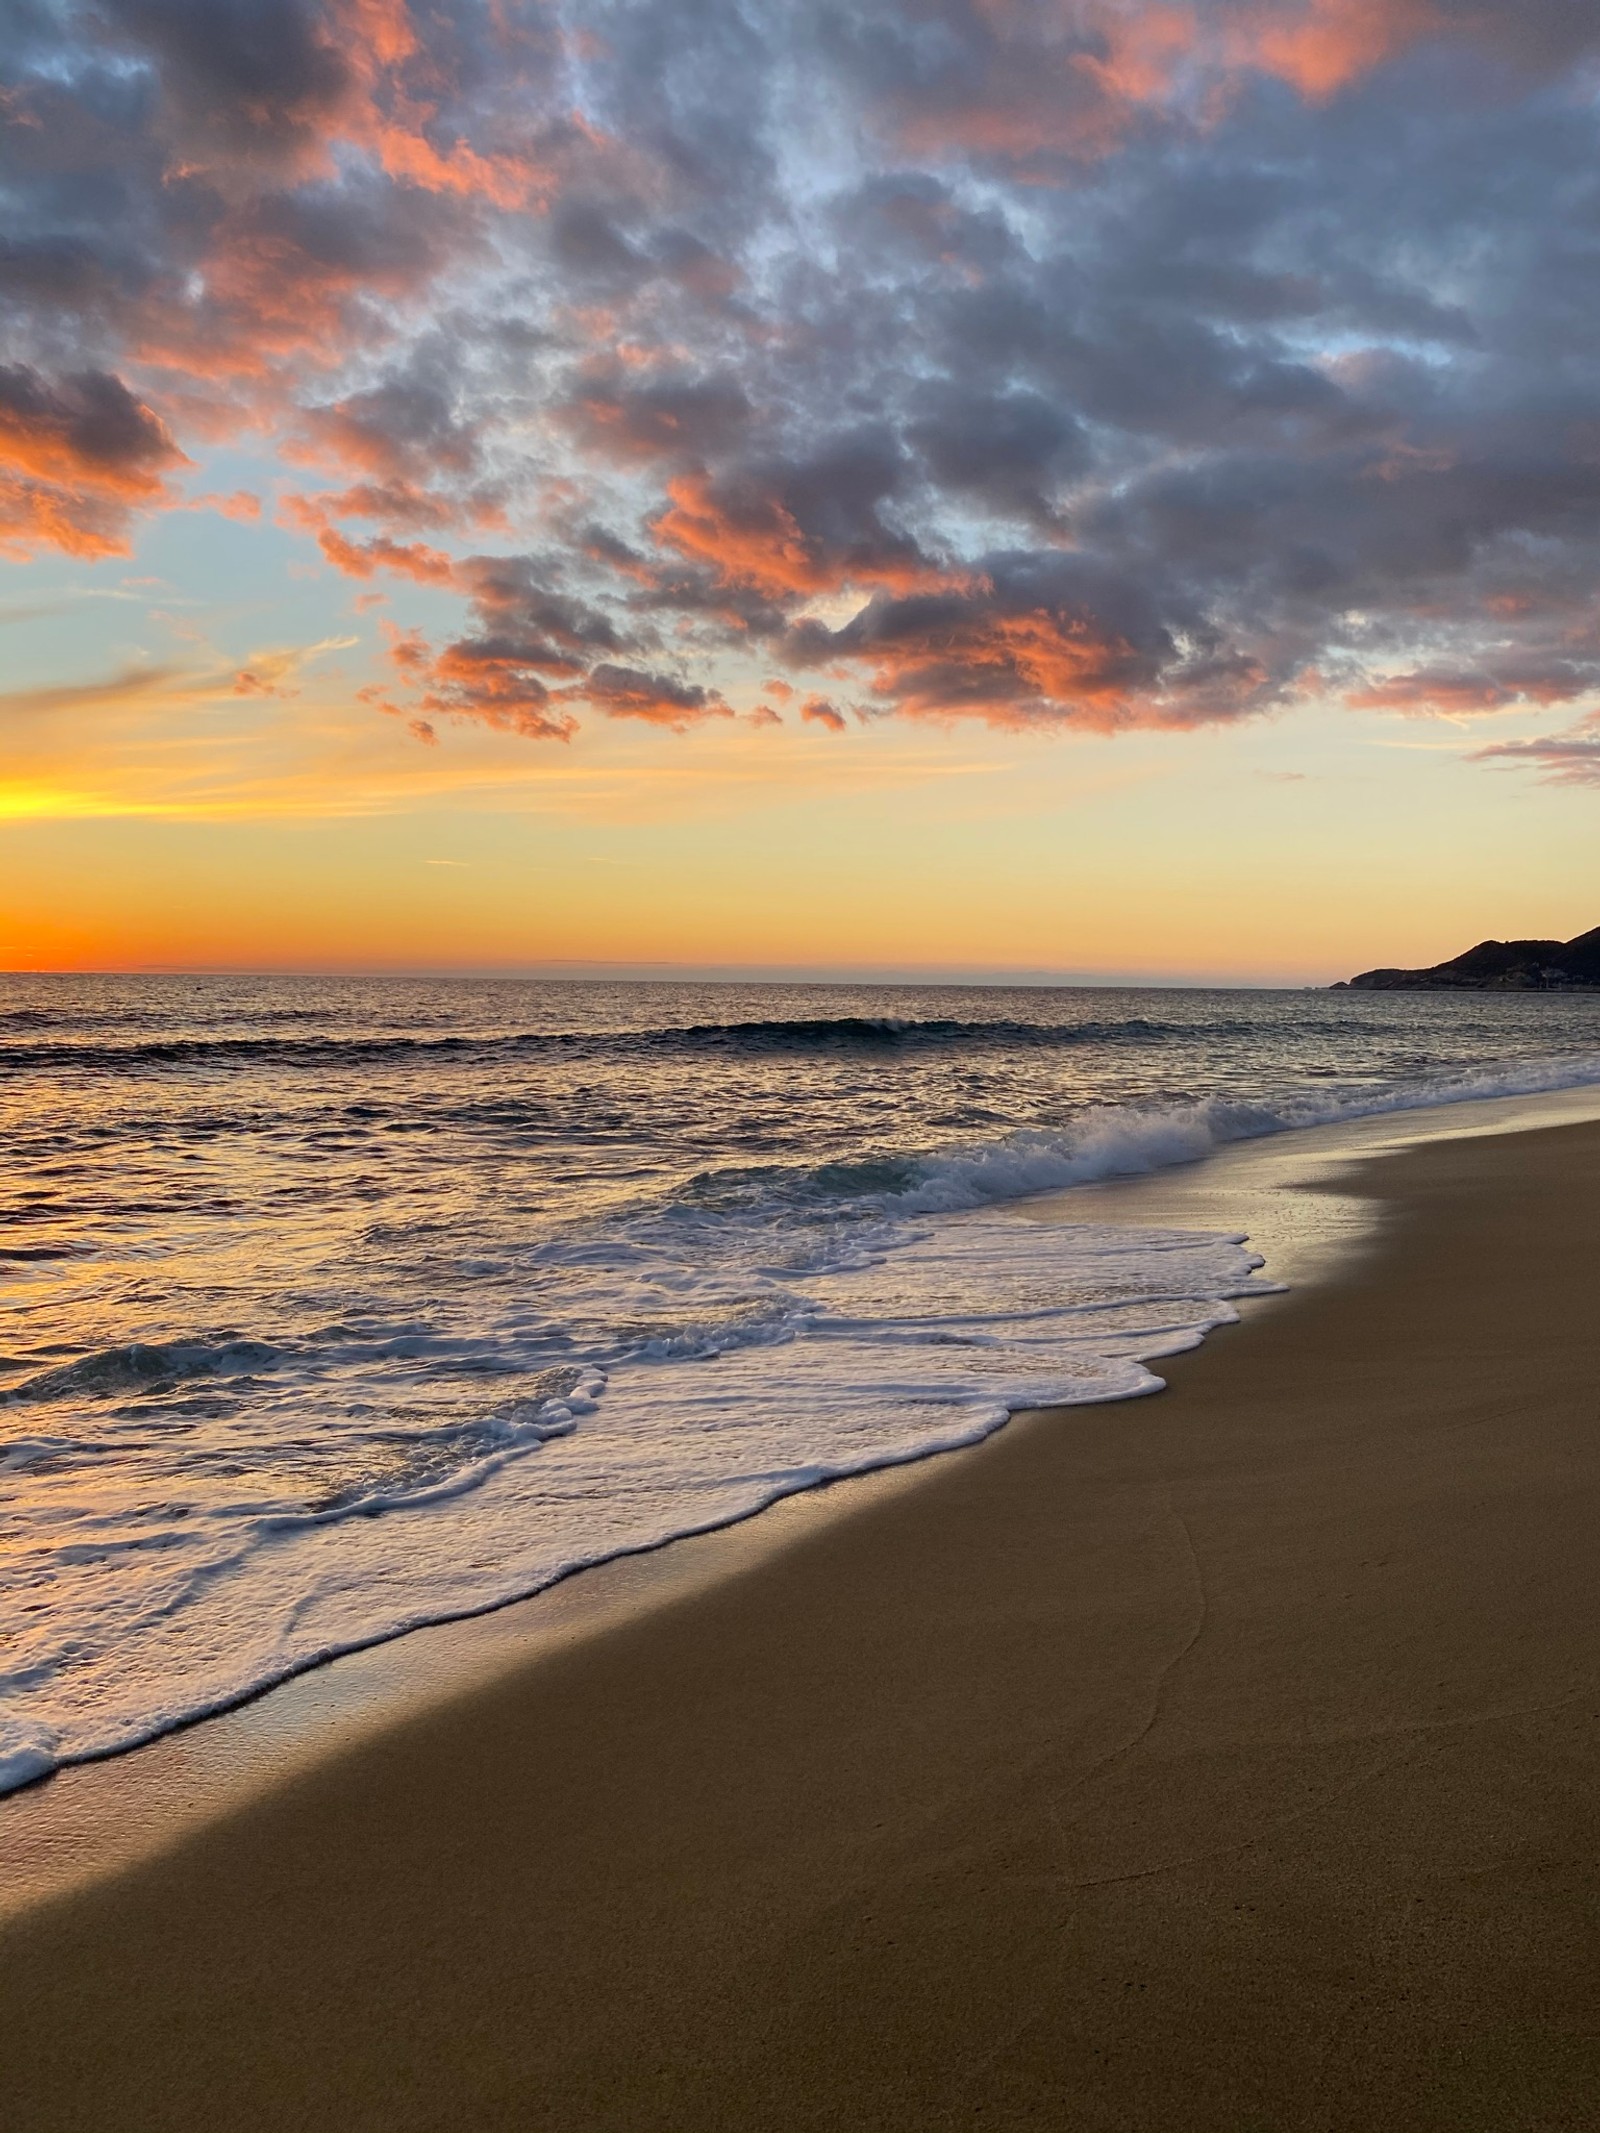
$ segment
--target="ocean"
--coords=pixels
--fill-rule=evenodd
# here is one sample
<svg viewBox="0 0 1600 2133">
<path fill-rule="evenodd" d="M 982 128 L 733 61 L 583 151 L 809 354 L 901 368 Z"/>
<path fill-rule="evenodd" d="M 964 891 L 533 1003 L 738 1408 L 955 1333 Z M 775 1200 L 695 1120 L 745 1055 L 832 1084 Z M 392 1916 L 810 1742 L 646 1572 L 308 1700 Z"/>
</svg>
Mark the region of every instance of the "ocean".
<svg viewBox="0 0 1600 2133">
<path fill-rule="evenodd" d="M 1025 1196 L 1199 1159 L 1228 1142 L 1375 1113 L 1600 1082 L 1600 996 L 259 978 L 0 977 L 0 1791 L 219 1709 L 337 1652 L 532 1593 L 581 1566 L 736 1520 L 797 1489 L 979 1440 L 1023 1406 L 1108 1404 L 1159 1388 L 1152 1364 L 1195 1343 L 1267 1283 L 1242 1237 L 1014 1217 Z"/>
</svg>

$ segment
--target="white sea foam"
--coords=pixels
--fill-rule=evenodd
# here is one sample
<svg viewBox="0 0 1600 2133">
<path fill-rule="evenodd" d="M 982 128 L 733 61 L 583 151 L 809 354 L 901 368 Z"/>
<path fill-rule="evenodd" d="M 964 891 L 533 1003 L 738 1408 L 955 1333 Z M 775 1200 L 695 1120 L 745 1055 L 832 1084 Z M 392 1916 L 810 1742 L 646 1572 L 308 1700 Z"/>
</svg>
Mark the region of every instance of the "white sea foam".
<svg viewBox="0 0 1600 2133">
<path fill-rule="evenodd" d="M 693 1324 L 675 1340 L 644 1339 L 608 1371 L 587 1370 L 562 1397 L 507 1405 L 481 1418 L 478 1454 L 453 1473 L 409 1487 L 371 1489 L 318 1508 L 272 1500 L 254 1476 L 197 1517 L 91 1485 L 68 1460 L 57 1490 L 36 1466 L 34 1495 L 11 1527 L 6 1581 L 37 1610 L 14 1621 L 0 1726 L 0 1787 L 23 1783 L 65 1760 L 108 1753 L 238 1699 L 322 1658 L 406 1629 L 529 1594 L 581 1566 L 745 1517 L 796 1489 L 979 1441 L 1019 1408 L 1122 1400 L 1158 1387 L 1146 1363 L 1194 1344 L 1259 1283 L 1242 1239 L 1076 1226 L 1053 1229 L 984 1214 L 874 1231 L 873 1248 L 828 1251 L 802 1275 L 719 1269 L 700 1279 L 627 1241 L 573 1252 L 574 1303 L 638 1328 L 691 1302 Z"/>
<path fill-rule="evenodd" d="M 1218 1097 L 1169 1104 L 1096 1106 L 1056 1132 L 1020 1131 L 1002 1140 L 923 1159 L 917 1179 L 897 1200 L 910 1212 L 938 1212 L 977 1207 L 1114 1177 L 1140 1175 L 1202 1159 L 1226 1145 L 1283 1132 L 1474 1101 L 1548 1093 L 1600 1083 L 1600 1054 L 1586 1053 L 1550 1059 L 1521 1060 L 1387 1087 L 1313 1090 L 1271 1103 Z"/>
</svg>

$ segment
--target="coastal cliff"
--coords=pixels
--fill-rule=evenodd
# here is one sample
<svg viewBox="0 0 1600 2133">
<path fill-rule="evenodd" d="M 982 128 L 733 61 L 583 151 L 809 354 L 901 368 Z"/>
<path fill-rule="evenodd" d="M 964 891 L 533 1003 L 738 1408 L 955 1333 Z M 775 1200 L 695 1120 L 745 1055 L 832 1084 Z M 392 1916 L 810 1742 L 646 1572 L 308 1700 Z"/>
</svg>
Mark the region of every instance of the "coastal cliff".
<svg viewBox="0 0 1600 2133">
<path fill-rule="evenodd" d="M 1476 990 L 1547 990 L 1600 989 L 1600 930 L 1599 926 L 1566 942 L 1539 939 L 1485 940 L 1451 960 L 1423 969 L 1378 968 L 1341 982 L 1334 989 L 1389 990 L 1471 989 Z"/>
</svg>

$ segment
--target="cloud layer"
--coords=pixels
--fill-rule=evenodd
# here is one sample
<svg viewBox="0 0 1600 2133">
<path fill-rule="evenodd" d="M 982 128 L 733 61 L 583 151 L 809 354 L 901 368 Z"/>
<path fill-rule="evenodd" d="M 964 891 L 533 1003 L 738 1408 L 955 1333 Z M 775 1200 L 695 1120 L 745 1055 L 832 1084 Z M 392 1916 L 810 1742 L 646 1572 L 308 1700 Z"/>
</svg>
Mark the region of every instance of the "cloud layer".
<svg viewBox="0 0 1600 2133">
<path fill-rule="evenodd" d="M 756 0 L 12 0 L 1 84 L 0 546 L 96 555 L 125 549 L 142 514 L 174 507 L 216 443 L 246 435 L 277 456 L 280 513 L 333 568 L 389 591 L 396 616 L 388 677 L 370 693 L 427 735 L 452 718 L 558 739 L 588 714 L 682 728 L 708 719 L 798 717 L 825 733 L 879 715 L 1111 729 L 1234 720 L 1315 692 L 1394 712 L 1578 706 L 1600 689 L 1600 277 L 1600 15 L 1572 0 L 829 0 L 804 9 Z M 414 586 L 459 599 L 457 629 L 424 637 L 405 608 Z M 1588 776 L 1590 726 L 1526 756 L 1555 776 Z"/>
</svg>

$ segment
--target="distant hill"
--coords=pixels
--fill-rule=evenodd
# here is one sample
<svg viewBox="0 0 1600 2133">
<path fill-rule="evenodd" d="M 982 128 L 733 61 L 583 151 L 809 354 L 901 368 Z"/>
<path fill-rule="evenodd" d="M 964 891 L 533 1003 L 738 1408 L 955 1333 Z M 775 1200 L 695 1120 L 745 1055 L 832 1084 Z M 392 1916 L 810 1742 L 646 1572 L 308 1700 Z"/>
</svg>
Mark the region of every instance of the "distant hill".
<svg viewBox="0 0 1600 2133">
<path fill-rule="evenodd" d="M 1335 989 L 1392 990 L 1472 989 L 1477 990 L 1556 990 L 1600 988 L 1600 931 L 1600 926 L 1565 943 L 1553 940 L 1486 940 L 1453 959 L 1425 969 L 1373 969 L 1342 982 Z"/>
</svg>

